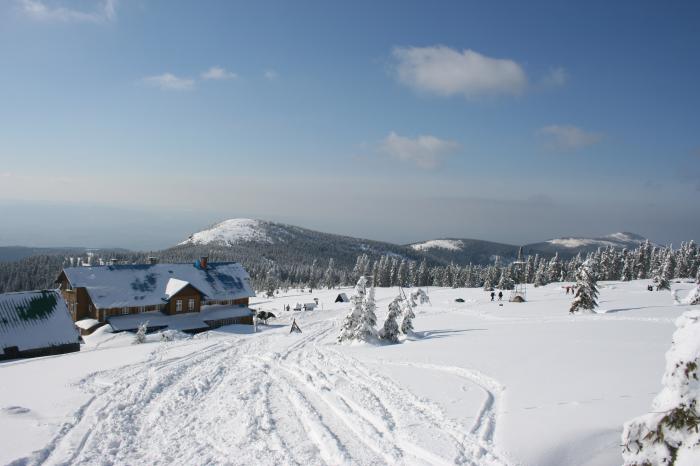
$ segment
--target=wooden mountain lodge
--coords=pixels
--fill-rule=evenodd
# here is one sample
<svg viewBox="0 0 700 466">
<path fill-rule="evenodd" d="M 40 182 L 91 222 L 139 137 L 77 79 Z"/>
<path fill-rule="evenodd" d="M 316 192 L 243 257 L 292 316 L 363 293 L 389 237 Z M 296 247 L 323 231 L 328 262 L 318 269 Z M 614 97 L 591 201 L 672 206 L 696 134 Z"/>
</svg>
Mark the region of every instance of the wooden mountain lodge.
<svg viewBox="0 0 700 466">
<path fill-rule="evenodd" d="M 249 298 L 255 296 L 249 283 L 250 277 L 241 264 L 232 262 L 209 263 L 206 256 L 192 264 L 159 263 L 152 259 L 149 264 L 114 264 L 101 266 L 73 267 L 64 269 L 56 279 L 74 322 L 95 322 L 93 329 L 98 325 L 109 323 L 115 331 L 133 331 L 143 322 L 148 322 L 148 329 L 153 330 L 169 328 L 192 333 L 231 324 L 252 324 L 252 311 L 248 308 Z"/>
</svg>

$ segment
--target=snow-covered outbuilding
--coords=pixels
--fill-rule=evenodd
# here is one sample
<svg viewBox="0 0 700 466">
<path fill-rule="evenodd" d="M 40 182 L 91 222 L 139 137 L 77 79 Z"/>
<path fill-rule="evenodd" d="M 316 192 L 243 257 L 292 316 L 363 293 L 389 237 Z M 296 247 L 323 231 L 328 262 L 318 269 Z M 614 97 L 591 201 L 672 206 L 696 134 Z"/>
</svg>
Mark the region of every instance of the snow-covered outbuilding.
<svg viewBox="0 0 700 466">
<path fill-rule="evenodd" d="M 219 308 L 215 314 L 220 319 L 208 320 L 209 328 L 231 323 L 252 324 L 252 311 L 248 310 L 249 298 L 255 296 L 250 283 L 250 277 L 241 264 L 232 262 L 210 263 L 204 257 L 192 264 L 158 263 L 154 261 L 148 264 L 113 264 L 104 266 L 72 267 L 64 269 L 56 280 L 74 320 L 94 319 L 102 323 L 106 322 L 124 330 L 132 330 L 127 325 L 140 319 L 119 319 L 120 317 L 146 313 L 166 327 L 168 319 L 157 316 L 154 312 L 164 316 L 178 316 L 184 314 L 200 313 L 210 306 L 227 306 L 231 310 L 225 313 Z M 203 330 L 203 319 L 178 319 L 178 329 L 183 330 L 184 322 L 191 321 L 196 328 L 188 329 L 195 331 Z"/>
<path fill-rule="evenodd" d="M 339 293 L 336 298 L 335 301 L 335 303 L 341 302 L 346 303 L 350 302 L 350 301 L 346 293 Z"/>
<path fill-rule="evenodd" d="M 80 350 L 80 335 L 71 318 L 66 303 L 60 293 L 54 290 L 35 291 L 0 294 L 0 359 L 9 359 L 42 356 L 66 353 Z"/>
</svg>

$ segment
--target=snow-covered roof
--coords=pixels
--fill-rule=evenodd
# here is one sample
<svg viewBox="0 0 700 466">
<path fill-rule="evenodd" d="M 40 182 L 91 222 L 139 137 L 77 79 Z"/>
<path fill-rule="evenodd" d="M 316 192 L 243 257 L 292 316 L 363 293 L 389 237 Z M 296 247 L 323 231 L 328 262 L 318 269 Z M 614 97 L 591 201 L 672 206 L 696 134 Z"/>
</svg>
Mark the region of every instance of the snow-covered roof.
<svg viewBox="0 0 700 466">
<path fill-rule="evenodd" d="M 73 323 L 66 304 L 59 292 L 52 290 L 36 291 L 0 294 L 0 354 L 4 353 L 3 348 L 18 346 L 19 351 L 49 347 L 49 346 L 75 343 L 79 342 L 79 334 Z"/>
<path fill-rule="evenodd" d="M 191 285 L 204 294 L 207 299 L 216 300 L 225 300 L 238 299 L 255 296 L 249 282 L 249 275 L 239 263 L 228 262 L 224 263 L 209 263 L 205 269 L 191 264 L 171 264 L 165 263 L 153 264 L 115 265 L 65 268 L 63 272 L 73 288 L 85 287 L 96 307 L 102 309 L 158 305 L 168 301 L 172 295 L 187 285 Z"/>
<path fill-rule="evenodd" d="M 109 323 L 115 331 L 133 330 L 138 328 L 139 324 L 147 321 L 149 328 L 157 327 L 178 330 L 189 330 L 206 329 L 210 327 L 205 322 L 240 317 L 251 316 L 252 312 L 249 308 L 241 306 L 217 305 L 203 306 L 200 312 L 187 313 L 174 315 L 166 315 L 159 311 L 153 311 L 127 315 L 113 316 L 108 319 Z"/>
<path fill-rule="evenodd" d="M 87 318 L 75 322 L 75 325 L 79 328 L 83 330 L 88 330 L 97 325 L 101 323 L 97 320 L 92 318 Z"/>
<path fill-rule="evenodd" d="M 175 278 L 170 278 L 166 285 L 165 295 L 166 299 L 169 299 L 180 291 L 188 285 L 190 284 L 186 281 Z"/>
</svg>

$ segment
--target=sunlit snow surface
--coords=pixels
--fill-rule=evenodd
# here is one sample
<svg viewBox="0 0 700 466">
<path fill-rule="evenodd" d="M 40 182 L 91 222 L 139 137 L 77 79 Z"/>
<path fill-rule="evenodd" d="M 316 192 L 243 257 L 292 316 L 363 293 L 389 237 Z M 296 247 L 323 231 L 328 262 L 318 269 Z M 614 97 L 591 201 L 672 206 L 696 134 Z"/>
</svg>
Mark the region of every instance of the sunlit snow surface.
<svg viewBox="0 0 700 466">
<path fill-rule="evenodd" d="M 333 303 L 340 290 L 289 291 L 288 296 L 267 300 L 259 297 L 253 307 L 274 312 L 279 317 L 253 335 L 251 326 L 230 326 L 186 340 L 160 343 L 158 335 L 149 335 L 149 344 L 132 345 L 133 335 L 101 333 L 88 338 L 82 352 L 53 357 L 0 363 L 0 465 L 19 459 L 19 464 L 331 464 L 621 465 L 620 436 L 624 422 L 648 411 L 661 385 L 665 354 L 670 346 L 674 320 L 691 306 L 672 304 L 671 292 L 646 292 L 647 281 L 601 283 L 601 313 L 583 316 L 568 315 L 570 299 L 558 283 L 527 291 L 528 303 L 491 302 L 488 294 L 479 289 L 428 289 L 432 304 L 417 307 L 415 323 L 416 336 L 395 346 L 337 345 L 334 341 L 350 303 Z M 380 325 L 398 289 L 378 289 L 376 295 Z M 318 311 L 285 313 L 281 307 L 310 301 L 319 297 Z M 681 300 L 693 285 L 673 283 Z M 291 318 L 295 318 L 304 333 L 289 334 Z"/>
</svg>

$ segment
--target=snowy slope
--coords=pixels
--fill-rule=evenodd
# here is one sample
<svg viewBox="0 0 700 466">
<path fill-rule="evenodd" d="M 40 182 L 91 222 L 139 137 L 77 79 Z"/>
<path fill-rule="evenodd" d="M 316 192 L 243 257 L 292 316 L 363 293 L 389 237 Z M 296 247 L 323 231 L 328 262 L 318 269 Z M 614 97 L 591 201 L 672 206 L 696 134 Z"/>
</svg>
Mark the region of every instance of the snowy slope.
<svg viewBox="0 0 700 466">
<path fill-rule="evenodd" d="M 417 308 L 416 337 L 397 346 L 335 345 L 335 336 L 350 304 L 333 302 L 339 290 L 289 295 L 271 300 L 258 299 L 254 307 L 275 312 L 279 318 L 256 334 L 245 333 L 250 327 L 226 327 L 191 340 L 133 345 L 127 335 L 97 335 L 81 353 L 0 364 L 0 439 L 0 464 L 20 459 L 19 464 L 310 464 L 340 464 L 605 465 L 621 464 L 620 439 L 623 422 L 647 410 L 659 387 L 659 379 L 676 318 L 690 306 L 673 305 L 670 292 L 646 292 L 646 281 L 601 283 L 601 313 L 589 316 L 569 316 L 568 298 L 558 284 L 529 290 L 527 304 L 493 303 L 481 289 L 429 289 L 431 304 Z M 283 305 L 307 301 L 318 296 L 321 309 L 311 312 L 283 312 Z M 377 289 L 379 322 L 397 289 Z M 294 317 L 304 333 L 290 335 L 288 325 Z M 683 299 L 691 284 L 674 284 Z"/>
<path fill-rule="evenodd" d="M 187 240 L 179 244 L 211 244 L 234 245 L 240 242 L 251 241 L 270 243 L 273 241 L 266 229 L 268 222 L 263 222 L 258 220 L 241 218 L 231 219 L 219 223 L 209 228 L 193 234 Z"/>
</svg>

